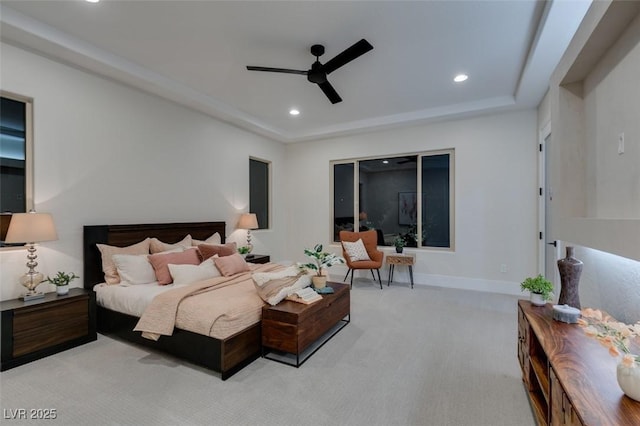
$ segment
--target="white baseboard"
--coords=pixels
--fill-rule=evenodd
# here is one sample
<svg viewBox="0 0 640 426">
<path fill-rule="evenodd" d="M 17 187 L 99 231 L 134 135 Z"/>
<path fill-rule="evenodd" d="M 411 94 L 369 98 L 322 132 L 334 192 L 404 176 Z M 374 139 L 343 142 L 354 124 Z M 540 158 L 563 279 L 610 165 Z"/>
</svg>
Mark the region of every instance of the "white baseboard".
<svg viewBox="0 0 640 426">
<path fill-rule="evenodd" d="M 441 275 L 417 273 L 414 272 L 414 286 L 418 286 L 423 285 L 486 292 L 513 295 L 521 295 L 520 283 L 508 281 L 483 279 L 477 278 Z M 410 283 L 410 279 L 408 271 L 404 268 L 397 268 L 394 272 L 394 282 L 405 283 Z M 335 267 L 330 272 L 330 279 L 334 281 L 342 282 L 347 271 L 347 268 Z M 371 274 L 369 270 L 355 271 L 355 278 L 367 278 L 371 279 Z M 381 269 L 380 274 L 384 285 L 388 280 L 388 269 Z M 343 273 L 337 272 L 343 270 Z"/>
</svg>

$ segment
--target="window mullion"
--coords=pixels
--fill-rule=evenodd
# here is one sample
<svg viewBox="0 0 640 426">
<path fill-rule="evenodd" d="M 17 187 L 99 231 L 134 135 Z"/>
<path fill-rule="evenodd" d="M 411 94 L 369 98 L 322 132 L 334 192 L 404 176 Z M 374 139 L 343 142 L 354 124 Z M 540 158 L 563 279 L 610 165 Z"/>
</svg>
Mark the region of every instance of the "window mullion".
<svg viewBox="0 0 640 426">
<path fill-rule="evenodd" d="M 353 214 L 354 222 L 354 231 L 358 231 L 360 229 L 359 216 L 360 202 L 359 204 L 360 197 L 359 182 L 359 178 L 360 172 L 359 174 L 360 161 L 356 160 L 354 163 L 354 180 L 353 178 L 354 186 L 353 190 L 354 198 L 354 210 Z"/>
<path fill-rule="evenodd" d="M 422 199 L 423 195 L 422 186 L 422 155 L 418 155 L 417 168 L 416 166 L 417 184 L 417 212 L 416 217 L 417 221 L 416 238 L 416 242 L 417 248 L 422 248 Z"/>
</svg>

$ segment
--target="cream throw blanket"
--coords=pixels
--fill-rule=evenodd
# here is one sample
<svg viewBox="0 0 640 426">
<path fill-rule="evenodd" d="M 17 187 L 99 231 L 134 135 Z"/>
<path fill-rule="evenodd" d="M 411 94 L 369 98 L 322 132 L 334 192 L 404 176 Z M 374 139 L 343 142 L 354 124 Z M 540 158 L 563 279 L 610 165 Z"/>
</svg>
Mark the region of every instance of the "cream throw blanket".
<svg viewBox="0 0 640 426">
<path fill-rule="evenodd" d="M 260 297 L 268 303 L 273 306 L 277 304 L 288 296 L 294 293 L 298 290 L 306 287 L 311 284 L 311 277 L 305 272 L 295 266 L 291 266 L 283 270 L 274 272 L 257 272 L 253 274 L 253 279 Z"/>
<path fill-rule="evenodd" d="M 159 294 L 154 298 L 141 317 L 133 331 L 142 331 L 142 337 L 152 340 L 158 340 L 161 335 L 169 336 L 173 334 L 178 310 L 180 303 L 187 298 L 214 291 L 221 288 L 238 284 L 251 279 L 251 272 L 246 272 L 227 277 L 221 277 L 205 280 Z M 216 300 L 216 305 L 202 314 L 212 316 L 208 321 L 212 323 L 222 314 L 234 306 L 229 306 L 228 300 Z M 284 268 L 279 264 L 263 264 L 261 265 L 250 265 L 253 271 L 269 272 Z"/>
</svg>

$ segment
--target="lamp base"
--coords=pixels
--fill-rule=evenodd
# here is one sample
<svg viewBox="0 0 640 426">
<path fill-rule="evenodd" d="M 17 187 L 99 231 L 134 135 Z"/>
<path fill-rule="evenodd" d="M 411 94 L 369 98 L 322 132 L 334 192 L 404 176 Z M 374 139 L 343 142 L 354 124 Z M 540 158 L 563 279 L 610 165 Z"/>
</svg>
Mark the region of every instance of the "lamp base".
<svg viewBox="0 0 640 426">
<path fill-rule="evenodd" d="M 45 297 L 45 294 L 41 292 L 31 292 L 23 294 L 18 298 L 26 302 L 28 301 L 40 299 Z"/>
</svg>

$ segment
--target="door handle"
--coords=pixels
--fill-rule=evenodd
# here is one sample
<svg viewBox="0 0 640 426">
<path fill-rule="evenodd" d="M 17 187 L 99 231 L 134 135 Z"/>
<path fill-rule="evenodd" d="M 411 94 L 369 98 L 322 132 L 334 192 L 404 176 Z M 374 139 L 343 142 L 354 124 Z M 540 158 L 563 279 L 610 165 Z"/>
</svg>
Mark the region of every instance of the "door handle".
<svg viewBox="0 0 640 426">
<path fill-rule="evenodd" d="M 557 240 L 555 240 L 552 242 L 546 243 L 549 245 L 553 245 L 551 246 L 557 247 Z"/>
</svg>

